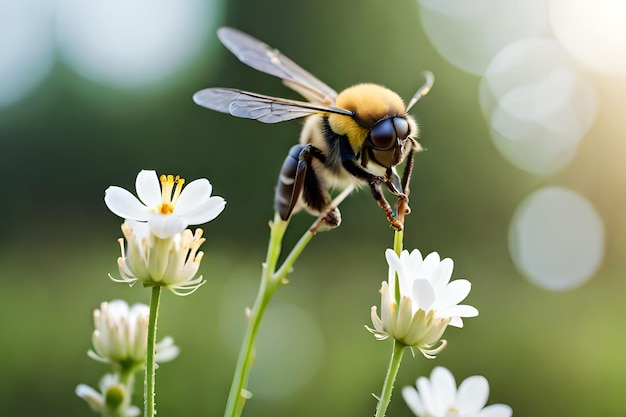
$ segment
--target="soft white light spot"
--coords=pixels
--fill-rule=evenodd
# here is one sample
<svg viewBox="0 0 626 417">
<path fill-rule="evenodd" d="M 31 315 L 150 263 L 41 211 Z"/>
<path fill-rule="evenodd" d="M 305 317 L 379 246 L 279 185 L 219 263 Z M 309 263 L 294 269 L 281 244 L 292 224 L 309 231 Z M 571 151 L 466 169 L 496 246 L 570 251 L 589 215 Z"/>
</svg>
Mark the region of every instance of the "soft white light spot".
<svg viewBox="0 0 626 417">
<path fill-rule="evenodd" d="M 78 73 L 91 80 L 118 87 L 131 87 L 149 85 L 162 81 L 184 66 L 195 54 L 199 53 L 206 37 L 214 31 L 220 4 L 217 0 L 66 0 L 57 0 L 58 44 L 63 57 Z"/>
<path fill-rule="evenodd" d="M 10 105 L 18 101 L 35 89 L 48 75 L 52 68 L 54 60 L 54 48 L 52 32 L 53 12 L 50 3 L 44 0 L 0 0 L 0 107 Z"/>
<path fill-rule="evenodd" d="M 557 172 L 569 163 L 576 153 L 580 141 L 585 135 L 595 120 L 597 101 L 593 87 L 579 72 L 557 43 L 548 39 L 532 38 L 514 42 L 497 54 L 488 66 L 480 86 L 480 99 L 482 110 L 491 127 L 491 135 L 495 145 L 507 160 L 522 169 L 533 173 L 550 174 Z"/>
<path fill-rule="evenodd" d="M 417 0 L 421 6 L 420 13 L 421 22 L 430 41 L 440 54 L 454 65 L 470 73 L 482 74 L 495 54 L 512 41 L 526 37 L 547 34 L 549 30 L 545 0 L 506 1 L 498 0 Z"/>
<path fill-rule="evenodd" d="M 325 351 L 323 335 L 315 316 L 297 306 L 274 300 L 268 309 L 259 332 L 257 347 L 257 357 L 264 359 L 256 362 L 254 372 L 251 377 L 250 389 L 255 397 L 261 397 L 271 400 L 287 397 L 303 387 L 313 378 L 323 359 Z"/>
<path fill-rule="evenodd" d="M 548 10 L 549 20 L 555 36 L 565 49 L 580 62 L 595 71 L 623 76 L 626 72 L 626 0 L 548 0 Z"/>
<path fill-rule="evenodd" d="M 563 187 L 546 187 L 528 196 L 520 205 L 515 214 L 510 228 L 509 243 L 512 259 L 519 270 L 529 281 L 545 289 L 556 291 L 571 289 L 581 285 L 591 278 L 600 265 L 604 255 L 604 228 L 601 218 L 590 202 L 575 192 Z"/>
</svg>

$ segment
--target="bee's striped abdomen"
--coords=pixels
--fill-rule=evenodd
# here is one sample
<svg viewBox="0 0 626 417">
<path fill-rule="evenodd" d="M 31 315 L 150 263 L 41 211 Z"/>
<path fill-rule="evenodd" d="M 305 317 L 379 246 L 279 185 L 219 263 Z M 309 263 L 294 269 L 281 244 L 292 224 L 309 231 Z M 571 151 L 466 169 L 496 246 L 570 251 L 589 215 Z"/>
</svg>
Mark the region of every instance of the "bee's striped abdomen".
<svg viewBox="0 0 626 417">
<path fill-rule="evenodd" d="M 294 191 L 299 162 L 299 156 L 305 145 L 293 145 L 290 150 L 282 165 L 279 176 L 275 192 L 274 207 L 275 211 L 278 212 L 282 220 L 288 220 L 299 197 L 301 189 Z"/>
</svg>

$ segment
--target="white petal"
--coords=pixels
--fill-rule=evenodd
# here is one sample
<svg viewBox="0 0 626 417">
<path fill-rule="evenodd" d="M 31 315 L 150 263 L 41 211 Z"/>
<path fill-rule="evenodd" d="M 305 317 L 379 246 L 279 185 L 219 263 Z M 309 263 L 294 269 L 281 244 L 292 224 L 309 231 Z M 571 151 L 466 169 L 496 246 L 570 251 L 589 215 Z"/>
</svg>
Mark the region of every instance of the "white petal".
<svg viewBox="0 0 626 417">
<path fill-rule="evenodd" d="M 467 305 L 458 305 L 456 306 L 452 306 L 448 308 L 438 311 L 438 316 L 445 317 L 474 317 L 478 316 L 479 312 L 475 307 Z"/>
<path fill-rule="evenodd" d="M 141 221 L 146 221 L 150 214 L 148 208 L 144 205 L 132 194 L 128 191 L 120 187 L 114 186 L 110 186 L 105 192 L 104 200 L 108 208 L 115 214 L 122 218 Z"/>
<path fill-rule="evenodd" d="M 125 409 L 125 417 L 136 417 L 140 416 L 141 411 L 140 410 L 138 407 L 134 406 L 130 406 Z"/>
<path fill-rule="evenodd" d="M 155 170 L 142 170 L 137 176 L 135 185 L 137 194 L 140 200 L 147 206 L 154 209 L 162 203 L 161 187 L 159 179 Z"/>
<path fill-rule="evenodd" d="M 439 293 L 437 299 L 436 304 L 437 308 L 444 308 L 449 306 L 453 306 L 464 300 L 471 291 L 471 284 L 469 281 L 460 279 L 462 280 L 456 280 L 447 285 L 442 293 Z"/>
<path fill-rule="evenodd" d="M 439 254 L 437 252 L 433 252 L 427 255 L 422 264 L 418 272 L 418 278 L 431 280 L 436 269 L 439 264 L 440 260 Z"/>
<path fill-rule="evenodd" d="M 191 182 L 184 187 L 176 203 L 176 213 L 182 216 L 186 216 L 188 212 L 192 211 L 200 204 L 211 196 L 212 186 L 208 179 L 202 178 Z"/>
<path fill-rule="evenodd" d="M 495 404 L 486 407 L 479 412 L 475 417 L 512 417 L 512 409 L 508 405 L 500 404 Z"/>
<path fill-rule="evenodd" d="M 411 296 L 413 300 L 414 304 L 414 308 L 421 308 L 426 311 L 430 310 L 431 305 L 435 302 L 435 294 L 430 283 L 424 279 L 418 279 L 413 282 L 411 290 Z"/>
<path fill-rule="evenodd" d="M 425 377 L 419 377 L 416 382 L 416 386 L 425 409 L 429 413 L 436 416 L 441 415 L 441 413 L 437 413 L 435 408 L 437 403 L 434 399 L 434 392 L 431 383 L 429 379 Z"/>
<path fill-rule="evenodd" d="M 405 272 L 409 277 L 409 279 L 414 279 L 417 277 L 418 271 L 423 263 L 423 259 L 422 255 L 420 251 L 415 249 L 409 253 L 407 251 L 403 251 L 403 255 L 406 253 L 406 256 L 403 256 L 403 258 Z"/>
<path fill-rule="evenodd" d="M 396 317 L 396 306 L 395 301 L 392 301 L 392 296 L 389 292 L 389 289 L 386 282 L 383 281 L 380 291 L 381 297 L 381 314 L 380 316 L 382 323 L 383 330 L 388 331 L 392 331 L 395 325 Z"/>
<path fill-rule="evenodd" d="M 193 209 L 182 215 L 189 225 L 197 225 L 206 223 L 217 217 L 225 208 L 226 202 L 222 197 L 215 196 L 204 200 L 204 201 Z M 175 213 L 179 213 L 177 209 Z"/>
<path fill-rule="evenodd" d="M 149 317 L 150 309 L 148 305 L 141 303 L 134 303 L 130 308 L 128 312 L 128 315 L 132 318 L 130 319 L 135 320 L 140 317 Z"/>
<path fill-rule="evenodd" d="M 102 395 L 97 391 L 91 387 L 87 385 L 83 384 L 79 384 L 75 390 L 75 394 L 80 397 L 92 404 L 102 406 Z"/>
<path fill-rule="evenodd" d="M 372 305 L 371 310 L 371 319 L 375 330 L 380 332 L 383 331 L 383 324 L 377 313 L 377 307 Z"/>
<path fill-rule="evenodd" d="M 423 416 L 426 410 L 418 392 L 417 392 L 415 388 L 408 386 L 402 388 L 402 396 L 407 405 L 416 416 Z"/>
<path fill-rule="evenodd" d="M 464 324 L 462 318 L 457 316 L 458 317 L 452 317 L 447 325 L 459 328 L 463 328 Z"/>
<path fill-rule="evenodd" d="M 437 366 L 431 373 L 431 382 L 433 394 L 433 406 L 436 407 L 432 410 L 438 413 L 444 413 L 445 410 L 449 409 L 454 402 L 456 394 L 456 383 L 453 375 L 446 367 Z"/>
<path fill-rule="evenodd" d="M 158 343 L 156 345 L 155 362 L 162 363 L 170 361 L 174 359 L 179 355 L 180 351 L 179 347 L 174 344 L 174 339 L 168 336 Z"/>
<path fill-rule="evenodd" d="M 449 283 L 451 278 L 454 265 L 453 261 L 449 258 L 444 258 L 435 269 L 432 280 L 431 281 L 436 292 L 440 292 Z"/>
<path fill-rule="evenodd" d="M 139 245 L 143 239 L 147 239 L 149 237 L 150 229 L 147 222 L 145 221 L 126 220 L 125 223 L 132 231 L 132 233 L 136 240 Z"/>
<path fill-rule="evenodd" d="M 153 215 L 148 219 L 148 224 L 152 233 L 162 239 L 170 238 L 177 234 L 182 232 L 188 225 L 184 218 L 173 215 Z"/>
<path fill-rule="evenodd" d="M 413 264 L 421 264 L 423 261 L 423 257 L 421 253 L 418 249 L 413 249 L 409 254 L 409 262 Z"/>
<path fill-rule="evenodd" d="M 392 249 L 386 249 L 385 254 L 386 259 L 390 267 L 395 271 L 400 271 L 403 269 L 402 264 L 399 257 L 398 256 Z"/>
<path fill-rule="evenodd" d="M 470 415 L 474 415 L 483 408 L 487 401 L 489 393 L 489 386 L 487 380 L 482 376 L 477 375 L 469 377 L 463 381 L 460 385 L 457 393 L 455 405 L 458 410 L 462 410 L 463 414 Z"/>
</svg>

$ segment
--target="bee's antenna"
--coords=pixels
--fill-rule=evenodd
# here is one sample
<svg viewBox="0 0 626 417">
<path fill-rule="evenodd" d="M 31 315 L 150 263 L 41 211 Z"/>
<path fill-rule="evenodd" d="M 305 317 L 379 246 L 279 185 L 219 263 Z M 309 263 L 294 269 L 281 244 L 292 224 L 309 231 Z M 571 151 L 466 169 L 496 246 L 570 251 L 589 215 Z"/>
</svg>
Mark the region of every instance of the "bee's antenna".
<svg viewBox="0 0 626 417">
<path fill-rule="evenodd" d="M 420 87 L 411 99 L 408 104 L 406 109 L 407 113 L 413 105 L 417 103 L 420 98 L 428 94 L 434 83 L 434 74 L 429 71 L 425 71 L 424 76 L 426 80 L 424 84 Z"/>
</svg>

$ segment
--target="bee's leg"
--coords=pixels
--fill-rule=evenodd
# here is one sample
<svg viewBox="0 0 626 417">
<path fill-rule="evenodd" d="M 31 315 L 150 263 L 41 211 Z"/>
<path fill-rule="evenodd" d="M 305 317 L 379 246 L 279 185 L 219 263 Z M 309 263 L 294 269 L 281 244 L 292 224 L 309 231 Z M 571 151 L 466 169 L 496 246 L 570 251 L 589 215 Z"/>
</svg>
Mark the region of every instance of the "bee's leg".
<svg viewBox="0 0 626 417">
<path fill-rule="evenodd" d="M 410 193 L 410 181 L 414 164 L 414 148 L 411 148 L 408 153 L 406 157 L 406 162 L 401 182 L 402 189 L 404 194 L 408 197 Z"/>
<path fill-rule="evenodd" d="M 378 204 L 385 212 L 387 218 L 393 228 L 399 231 L 403 229 L 402 222 L 396 218 L 390 205 L 383 195 L 380 184 L 384 183 L 391 192 L 401 198 L 406 198 L 406 196 L 395 186 L 391 180 L 381 176 L 374 175 L 364 169 L 354 161 L 354 156 L 348 152 L 342 152 L 342 164 L 347 171 L 354 176 L 367 182 L 374 198 Z"/>
<path fill-rule="evenodd" d="M 317 159 L 322 163 L 326 163 L 326 156 L 317 148 L 309 144 L 304 146 L 299 156 L 299 164 L 303 164 L 307 166 L 306 173 L 302 190 L 302 196 L 308 208 L 317 213 L 325 214 L 323 220 L 326 226 L 319 230 L 327 230 L 338 226 L 341 222 L 341 215 L 339 209 L 335 207 L 331 210 L 325 213 L 330 205 L 332 200 L 330 195 L 326 188 L 326 185 L 311 166 L 313 159 Z"/>
<path fill-rule="evenodd" d="M 402 216 L 408 214 L 412 211 L 411 210 L 408 204 L 408 197 L 410 193 L 410 181 L 414 164 L 414 158 L 415 146 L 409 150 L 406 158 L 406 162 L 402 177 L 401 184 L 402 190 L 406 198 L 399 198 L 396 203 L 397 211 L 401 217 Z"/>
<path fill-rule="evenodd" d="M 374 198 L 378 204 L 384 211 L 388 220 L 393 228 L 396 230 L 401 231 L 403 228 L 402 222 L 394 215 L 392 208 L 389 203 L 385 198 L 381 190 L 380 181 L 376 180 L 369 182 L 370 189 Z"/>
</svg>

